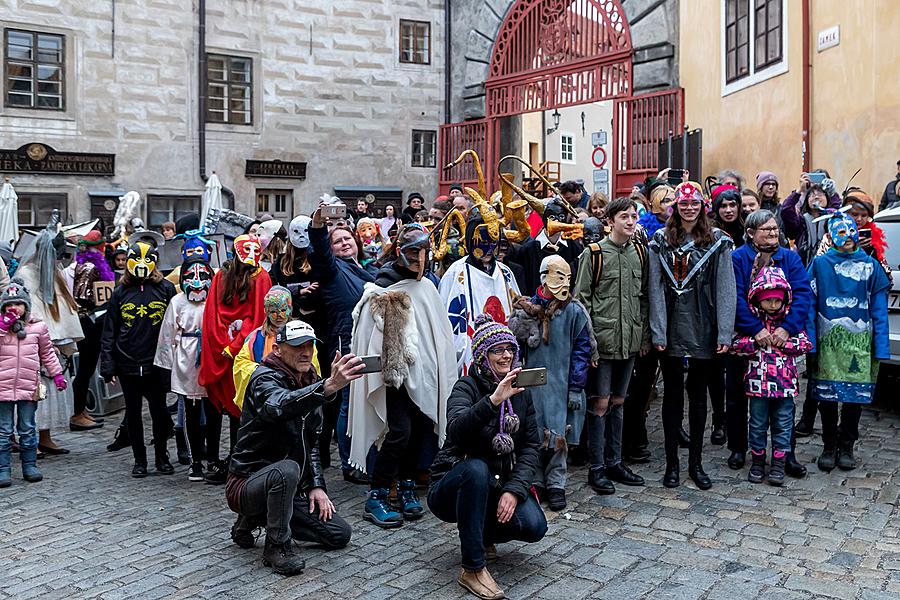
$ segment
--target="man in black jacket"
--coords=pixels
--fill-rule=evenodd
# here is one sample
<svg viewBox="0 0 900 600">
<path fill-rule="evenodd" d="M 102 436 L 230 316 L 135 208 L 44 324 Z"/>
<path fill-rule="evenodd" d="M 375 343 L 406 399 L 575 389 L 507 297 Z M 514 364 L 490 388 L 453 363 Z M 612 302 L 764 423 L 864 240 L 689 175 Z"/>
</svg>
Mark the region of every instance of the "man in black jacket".
<svg viewBox="0 0 900 600">
<path fill-rule="evenodd" d="M 577 262 L 583 248 L 578 241 L 563 239 L 561 233 L 557 232 L 552 235 L 548 233 L 548 223 L 552 221 L 567 223 L 569 219 L 569 215 L 561 200 L 557 199 L 548 203 L 542 216 L 544 227 L 536 237 L 531 238 L 520 244 L 511 244 L 507 258 L 507 262 L 518 265 L 522 268 L 521 275 L 517 274 L 517 282 L 521 290 L 530 292 L 537 289 L 541 285 L 539 269 L 541 263 L 545 257 L 552 255 L 559 255 L 569 264 L 573 272 L 577 270 Z"/>
<path fill-rule="evenodd" d="M 321 406 L 352 381 L 361 376 L 362 361 L 353 355 L 336 353 L 329 378 L 321 382 L 312 364 L 314 346 L 317 341 L 312 326 L 297 320 L 288 323 L 278 331 L 273 349 L 250 379 L 244 401 L 237 441 L 232 455 L 226 489 L 227 505 L 240 515 L 232 529 L 232 540 L 241 547 L 248 548 L 254 545 L 252 530 L 265 522 L 266 538 L 263 562 L 277 573 L 291 575 L 301 572 L 306 563 L 292 549 L 291 538 L 312 542 L 331 549 L 342 548 L 350 541 L 350 525 L 335 513 L 335 507 L 327 495 L 319 457 L 318 436 L 321 426 Z"/>
</svg>

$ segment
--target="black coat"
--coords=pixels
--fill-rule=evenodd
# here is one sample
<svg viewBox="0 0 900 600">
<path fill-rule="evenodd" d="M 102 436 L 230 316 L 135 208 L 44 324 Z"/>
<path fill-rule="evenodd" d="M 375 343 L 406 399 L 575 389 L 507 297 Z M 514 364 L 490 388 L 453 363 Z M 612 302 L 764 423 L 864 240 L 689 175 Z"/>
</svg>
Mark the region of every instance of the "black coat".
<svg viewBox="0 0 900 600">
<path fill-rule="evenodd" d="M 176 294 L 175 285 L 164 279 L 157 283 L 146 281 L 142 283 L 126 285 L 120 284 L 114 290 L 108 302 L 101 341 L 100 364 L 100 374 L 108 380 L 115 376 L 141 376 L 153 372 L 153 365 L 162 321 L 170 301 Z"/>
<path fill-rule="evenodd" d="M 513 263 L 519 265 L 522 269 L 521 273 L 514 271 L 521 293 L 526 296 L 532 296 L 540 285 L 540 275 L 539 270 L 542 260 L 547 256 L 557 254 L 563 258 L 570 266 L 573 274 L 577 272 L 579 258 L 583 249 L 582 245 L 578 241 L 567 240 L 565 246 L 560 245 L 558 252 L 552 252 L 548 247 L 542 248 L 540 242 L 533 238 L 531 238 L 521 244 L 512 244 L 507 257 L 507 263 Z"/>
<path fill-rule="evenodd" d="M 492 405 L 489 396 L 497 387 L 473 369 L 471 373 L 459 379 L 455 385 L 448 400 L 447 411 L 447 437 L 444 445 L 437 455 L 431 469 L 432 482 L 438 481 L 458 462 L 467 458 L 479 458 L 485 461 L 503 492 L 511 492 L 521 501 L 526 498 L 539 465 L 540 440 L 533 403 L 528 389 L 512 398 L 513 411 L 520 417 L 520 428 L 512 436 L 516 445 L 511 455 L 499 455 L 493 450 L 492 440 L 499 431 L 500 408 Z"/>
<path fill-rule="evenodd" d="M 321 429 L 322 420 L 320 407 L 335 396 L 327 398 L 324 393 L 324 383 L 320 382 L 301 388 L 291 374 L 262 365 L 256 369 L 248 384 L 240 420 L 240 426 L 231 459 L 230 472 L 239 477 L 247 477 L 271 464 L 287 459 L 296 461 L 301 470 L 299 490 L 307 494 L 314 487 L 325 489 L 325 481 L 320 461 L 318 439 Z"/>
</svg>

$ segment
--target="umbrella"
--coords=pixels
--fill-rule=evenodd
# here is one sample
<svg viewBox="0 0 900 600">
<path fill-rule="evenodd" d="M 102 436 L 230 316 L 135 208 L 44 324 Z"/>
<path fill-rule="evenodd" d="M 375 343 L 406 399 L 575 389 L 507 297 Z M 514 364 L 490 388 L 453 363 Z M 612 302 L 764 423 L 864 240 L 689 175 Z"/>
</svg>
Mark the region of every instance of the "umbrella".
<svg viewBox="0 0 900 600">
<path fill-rule="evenodd" d="M 210 209 L 220 209 L 224 208 L 222 198 L 222 186 L 220 181 L 215 172 L 213 172 L 208 179 L 205 188 L 206 188 L 202 198 L 201 211 L 200 229 L 205 230 L 206 224 Z"/>
<path fill-rule="evenodd" d="M 17 195 L 8 177 L 0 190 L 0 240 L 10 242 L 14 242 L 18 240 L 18 212 Z"/>
</svg>

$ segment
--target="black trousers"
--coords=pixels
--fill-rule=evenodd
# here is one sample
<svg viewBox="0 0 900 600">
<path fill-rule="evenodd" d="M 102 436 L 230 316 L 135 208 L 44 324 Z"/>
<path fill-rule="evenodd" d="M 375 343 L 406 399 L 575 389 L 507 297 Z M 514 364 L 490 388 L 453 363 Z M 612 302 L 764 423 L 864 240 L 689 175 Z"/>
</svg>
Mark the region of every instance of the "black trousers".
<svg viewBox="0 0 900 600">
<path fill-rule="evenodd" d="M 745 392 L 744 377 L 749 364 L 746 358 L 728 354 L 725 358 L 726 404 L 726 414 L 728 442 L 728 449 L 733 452 L 746 453 L 748 449 L 748 400 Z"/>
<path fill-rule="evenodd" d="M 822 401 L 818 403 L 822 421 L 822 437 L 825 448 L 833 449 L 838 445 L 852 445 L 859 437 L 859 423 L 862 409 L 862 405 L 858 403 L 840 403 L 828 401 Z M 840 424 L 837 422 L 840 411 Z"/>
<path fill-rule="evenodd" d="M 806 394 L 801 412 L 800 420 L 806 424 L 811 429 L 814 427 L 818 405 L 818 401 L 815 400 L 812 393 L 813 387 L 811 384 L 810 374 L 816 370 L 817 354 L 806 354 L 806 371 L 807 383 Z"/>
<path fill-rule="evenodd" d="M 166 408 L 166 391 L 159 373 L 153 370 L 145 375 L 123 375 L 119 377 L 125 403 L 128 432 L 135 462 L 146 463 L 147 461 L 142 414 L 143 399 L 146 398 L 152 421 L 152 426 L 155 448 L 155 455 L 157 459 L 165 456 L 167 441 L 172 432 L 173 426 L 172 420 Z"/>
<path fill-rule="evenodd" d="M 727 355 L 717 355 L 711 362 L 711 369 L 708 375 L 708 389 L 711 407 L 712 407 L 712 421 L 713 427 L 725 427 L 726 423 L 726 365 Z"/>
<path fill-rule="evenodd" d="M 425 422 L 430 422 L 411 399 L 405 388 L 398 389 L 387 387 L 386 402 L 388 431 L 376 456 L 371 476 L 372 489 L 389 488 L 395 479 L 415 479 L 422 445 Z"/>
<path fill-rule="evenodd" d="M 712 359 L 687 358 L 687 382 L 685 387 L 685 358 L 665 356 L 661 360 L 664 383 L 664 395 L 662 409 L 662 414 L 667 462 L 675 464 L 678 460 L 678 438 L 683 417 L 685 388 L 687 389 L 690 443 L 689 458 L 691 464 L 701 464 L 703 440 L 706 425 L 707 409 L 706 398 L 709 374 L 712 370 Z"/>
<path fill-rule="evenodd" d="M 99 359 L 104 318 L 102 315 L 95 322 L 88 317 L 81 317 L 80 322 L 85 338 L 77 343 L 79 355 L 78 369 L 72 384 L 74 400 L 74 414 L 78 415 L 86 409 L 87 398 L 91 380 L 96 370 Z"/>
<path fill-rule="evenodd" d="M 623 409 L 623 452 L 627 455 L 633 450 L 647 447 L 649 443 L 646 425 L 646 417 L 652 391 L 656 385 L 660 353 L 654 349 L 643 356 L 635 357 L 635 370 L 630 382 Z"/>
<path fill-rule="evenodd" d="M 185 416 L 185 430 L 192 462 L 199 462 L 204 459 L 210 462 L 218 460 L 219 439 L 221 434 L 221 416 L 212 405 L 208 398 L 196 399 L 184 398 Z M 206 427 L 201 427 L 201 410 L 206 416 Z M 200 452 L 205 446 L 206 454 Z M 211 413 L 215 413 L 211 420 Z M 211 421 L 215 424 L 210 425 Z"/>
</svg>

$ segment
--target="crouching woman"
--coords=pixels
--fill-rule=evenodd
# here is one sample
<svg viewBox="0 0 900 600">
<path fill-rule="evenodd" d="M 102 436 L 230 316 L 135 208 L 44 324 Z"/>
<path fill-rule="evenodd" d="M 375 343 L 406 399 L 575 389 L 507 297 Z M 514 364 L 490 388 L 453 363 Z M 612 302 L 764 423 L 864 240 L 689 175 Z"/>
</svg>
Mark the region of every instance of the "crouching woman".
<svg viewBox="0 0 900 600">
<path fill-rule="evenodd" d="M 458 380 L 448 400 L 446 442 L 432 465 L 432 485 L 428 497 L 428 505 L 433 514 L 445 522 L 458 523 L 463 566 L 457 582 L 481 599 L 504 598 L 504 593 L 486 570 L 486 553 L 496 553 L 492 544 L 517 540 L 531 543 L 541 540 L 547 531 L 547 522 L 540 506 L 529 490 L 539 462 L 540 442 L 532 400 L 528 391 L 513 385 L 517 373 L 518 343 L 509 328 L 496 322 L 488 314 L 476 318 L 476 330 L 473 336 L 473 363 L 467 375 Z"/>
</svg>

